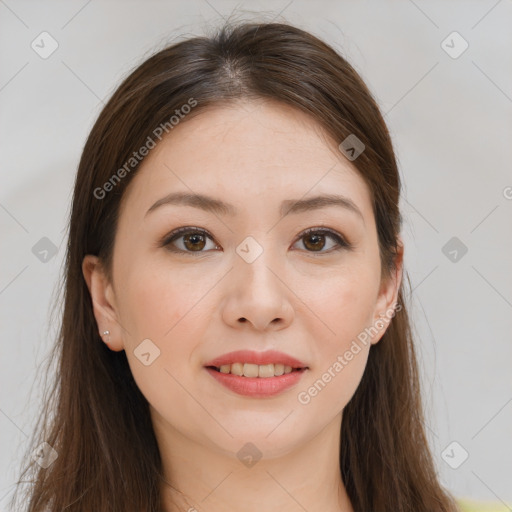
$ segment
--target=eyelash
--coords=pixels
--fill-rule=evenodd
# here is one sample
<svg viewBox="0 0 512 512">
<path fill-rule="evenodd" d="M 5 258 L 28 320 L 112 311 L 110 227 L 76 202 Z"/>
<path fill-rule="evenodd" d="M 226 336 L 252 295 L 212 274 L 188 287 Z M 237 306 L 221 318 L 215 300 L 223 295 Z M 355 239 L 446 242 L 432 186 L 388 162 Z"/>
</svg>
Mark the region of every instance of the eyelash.
<svg viewBox="0 0 512 512">
<path fill-rule="evenodd" d="M 349 250 L 353 248 L 352 244 L 351 244 L 337 232 L 328 228 L 308 228 L 299 234 L 297 241 L 309 235 L 314 234 L 327 235 L 333 239 L 339 245 L 326 251 L 309 251 L 305 249 L 305 251 L 314 255 L 330 254 L 343 249 Z M 176 248 L 171 248 L 172 242 L 187 234 L 200 234 L 205 236 L 216 243 L 212 236 L 205 230 L 201 228 L 191 227 L 183 227 L 177 229 L 166 235 L 160 244 L 161 247 L 166 247 L 170 252 L 183 253 L 192 255 L 204 253 L 209 251 L 188 251 Z"/>
</svg>

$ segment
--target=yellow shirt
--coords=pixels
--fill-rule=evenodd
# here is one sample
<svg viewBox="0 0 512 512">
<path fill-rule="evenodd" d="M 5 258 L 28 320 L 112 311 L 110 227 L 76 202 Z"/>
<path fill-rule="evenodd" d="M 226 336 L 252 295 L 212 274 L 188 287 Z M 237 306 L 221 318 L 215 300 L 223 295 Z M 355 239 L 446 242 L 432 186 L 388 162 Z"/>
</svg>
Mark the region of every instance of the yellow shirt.
<svg viewBox="0 0 512 512">
<path fill-rule="evenodd" d="M 498 502 L 479 502 L 471 500 L 462 499 L 458 499 L 457 502 L 460 507 L 462 512 L 508 512 L 510 509 L 502 503 Z"/>
</svg>

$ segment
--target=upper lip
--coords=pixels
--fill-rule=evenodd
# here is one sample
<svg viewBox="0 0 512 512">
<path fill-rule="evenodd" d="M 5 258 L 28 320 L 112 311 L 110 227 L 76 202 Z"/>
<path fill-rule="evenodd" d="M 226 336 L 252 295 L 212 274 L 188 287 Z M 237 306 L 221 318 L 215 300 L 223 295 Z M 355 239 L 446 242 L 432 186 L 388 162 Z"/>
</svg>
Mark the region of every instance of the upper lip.
<svg viewBox="0 0 512 512">
<path fill-rule="evenodd" d="M 225 365 L 236 363 L 247 363 L 260 365 L 275 364 L 281 364 L 295 368 L 307 368 L 306 364 L 291 356 L 282 352 L 271 350 L 263 352 L 259 352 L 246 350 L 239 350 L 222 355 L 206 363 L 205 366 L 211 366 L 218 367 Z"/>
</svg>

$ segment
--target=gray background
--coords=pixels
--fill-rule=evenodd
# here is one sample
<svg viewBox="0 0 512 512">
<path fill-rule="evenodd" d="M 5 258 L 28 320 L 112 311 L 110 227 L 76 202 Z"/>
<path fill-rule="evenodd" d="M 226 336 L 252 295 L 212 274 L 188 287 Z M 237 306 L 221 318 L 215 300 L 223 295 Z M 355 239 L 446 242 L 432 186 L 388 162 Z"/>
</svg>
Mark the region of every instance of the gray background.
<svg viewBox="0 0 512 512">
<path fill-rule="evenodd" d="M 411 308 L 422 368 L 429 434 L 442 482 L 457 496 L 506 502 L 512 508 L 512 383 L 510 368 L 512 360 L 512 171 L 512 115 L 512 4 L 511 0 L 470 2 L 412 1 L 236 1 L 144 2 L 94 1 L 38 2 L 0 0 L 0 109 L 1 173 L 0 190 L 1 257 L 0 292 L 2 344 L 0 402 L 0 508 L 5 509 L 20 460 L 28 446 L 41 396 L 41 384 L 35 378 L 58 326 L 58 312 L 50 319 L 50 309 L 65 251 L 65 227 L 74 175 L 84 141 L 105 100 L 128 71 L 156 49 L 180 37 L 201 34 L 235 11 L 235 19 L 286 20 L 312 32 L 337 47 L 362 75 L 379 102 L 393 137 L 404 183 L 402 205 L 404 216 L 405 263 L 412 285 Z M 47 60 L 40 57 L 30 46 L 43 30 L 49 32 L 60 46 Z M 31 250 L 45 236 L 59 251 L 44 263 Z M 454 35 L 443 42 L 455 30 L 470 46 L 455 59 L 444 50 L 459 53 L 464 43 Z M 457 468 L 463 457 L 465 449 L 470 456 Z M 468 252 L 460 257 L 463 243 Z"/>
</svg>

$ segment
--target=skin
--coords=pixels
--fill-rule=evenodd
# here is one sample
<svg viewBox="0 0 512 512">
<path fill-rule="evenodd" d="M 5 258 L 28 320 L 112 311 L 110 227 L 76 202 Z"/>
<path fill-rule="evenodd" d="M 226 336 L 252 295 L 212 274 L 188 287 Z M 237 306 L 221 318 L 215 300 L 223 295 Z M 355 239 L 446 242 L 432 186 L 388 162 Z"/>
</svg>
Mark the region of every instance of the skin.
<svg viewBox="0 0 512 512">
<path fill-rule="evenodd" d="M 90 290 L 99 331 L 110 330 L 109 349 L 125 351 L 138 387 L 150 403 L 151 415 L 163 462 L 166 479 L 177 491 L 163 485 L 163 509 L 172 511 L 171 500 L 179 504 L 179 510 L 233 511 L 353 511 L 339 472 L 340 427 L 343 409 L 359 385 L 371 346 L 379 341 L 386 329 L 387 322 L 308 404 L 298 402 L 298 395 L 319 379 L 365 328 L 376 325 L 379 315 L 393 310 L 402 276 L 402 248 L 397 259 L 397 273 L 382 283 L 376 227 L 368 188 L 353 166 L 315 122 L 302 113 L 282 104 L 252 100 L 211 108 L 181 123 L 147 156 L 123 197 L 114 248 L 112 283 L 106 279 L 97 257 L 88 254 L 83 261 L 83 274 Z M 258 398 L 239 396 L 216 382 L 202 366 L 215 357 L 239 349 L 262 351 L 275 349 L 292 355 L 309 366 L 298 385 L 274 397 Z M 189 206 L 165 205 L 144 216 L 152 204 L 170 192 L 204 193 L 232 204 L 239 212 L 234 216 L 215 214 Z M 307 198 L 321 193 L 342 194 L 355 202 L 363 217 L 336 206 L 281 217 L 278 210 L 281 200 Z M 166 248 L 157 243 L 174 229 L 185 226 L 202 228 L 213 236 L 186 244 L 183 236 Z M 299 236 L 304 229 L 326 226 L 337 232 L 354 246 L 335 251 L 336 241 L 329 236 L 318 242 Z M 264 250 L 253 263 L 247 263 L 235 250 L 247 236 L 252 236 Z M 160 349 L 160 356 L 146 367 L 134 354 L 136 347 L 147 337 Z M 249 441 L 263 454 L 256 464 L 249 468 L 235 455 Z M 194 243 L 202 248 L 202 252 L 193 251 Z"/>
</svg>

